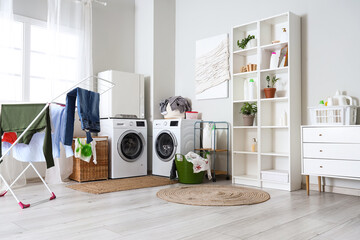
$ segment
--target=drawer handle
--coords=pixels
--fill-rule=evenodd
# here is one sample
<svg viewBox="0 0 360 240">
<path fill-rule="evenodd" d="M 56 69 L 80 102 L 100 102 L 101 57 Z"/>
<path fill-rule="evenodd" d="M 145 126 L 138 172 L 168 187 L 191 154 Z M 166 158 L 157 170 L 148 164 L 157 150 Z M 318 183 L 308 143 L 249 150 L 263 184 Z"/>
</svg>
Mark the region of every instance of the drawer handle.
<svg viewBox="0 0 360 240">
<path fill-rule="evenodd" d="M 320 166 L 320 168 L 323 168 L 323 166 Z"/>
<path fill-rule="evenodd" d="M 323 150 L 318 150 L 321 152 L 323 152 Z"/>
<path fill-rule="evenodd" d="M 322 136 L 321 132 L 319 135 L 320 136 Z"/>
</svg>

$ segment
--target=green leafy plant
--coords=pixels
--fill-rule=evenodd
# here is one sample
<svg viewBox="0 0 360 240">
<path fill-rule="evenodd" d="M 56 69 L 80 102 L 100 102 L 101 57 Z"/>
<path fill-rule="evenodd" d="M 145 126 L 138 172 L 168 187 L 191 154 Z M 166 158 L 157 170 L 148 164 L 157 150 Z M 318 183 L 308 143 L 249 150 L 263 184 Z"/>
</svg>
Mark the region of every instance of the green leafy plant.
<svg viewBox="0 0 360 240">
<path fill-rule="evenodd" d="M 241 43 L 238 39 L 237 43 L 238 47 L 244 49 L 248 43 L 251 39 L 255 39 L 255 35 L 247 35 L 249 36 L 241 40 Z"/>
<path fill-rule="evenodd" d="M 269 74 L 266 78 L 267 84 L 267 88 L 271 88 L 273 88 L 276 83 L 279 79 L 278 77 L 277 79 L 275 74 L 270 80 L 270 78 Z M 270 81 L 271 83 L 271 87 L 270 86 Z"/>
<path fill-rule="evenodd" d="M 243 106 L 241 107 L 240 112 L 245 115 L 255 115 L 257 112 L 257 103 L 255 102 L 253 103 L 245 102 Z"/>
</svg>

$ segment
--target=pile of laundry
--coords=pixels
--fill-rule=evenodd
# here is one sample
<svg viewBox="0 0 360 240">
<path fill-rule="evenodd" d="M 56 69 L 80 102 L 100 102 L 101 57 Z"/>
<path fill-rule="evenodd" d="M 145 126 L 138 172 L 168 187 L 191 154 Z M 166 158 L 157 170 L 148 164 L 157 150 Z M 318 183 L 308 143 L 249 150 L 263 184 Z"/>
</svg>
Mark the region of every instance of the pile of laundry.
<svg viewBox="0 0 360 240">
<path fill-rule="evenodd" d="M 191 105 L 188 100 L 180 96 L 175 96 L 161 101 L 159 105 L 160 105 L 160 111 L 162 115 L 166 118 L 184 118 L 185 114 L 186 111 L 190 111 L 192 110 Z"/>
<path fill-rule="evenodd" d="M 210 155 L 208 154 L 207 153 L 206 158 L 204 158 L 199 155 L 195 153 L 190 151 L 189 153 L 185 155 L 185 157 L 187 161 L 192 163 L 193 165 L 193 171 L 194 173 L 198 173 L 203 171 L 207 171 L 207 175 L 209 180 L 211 180 L 212 179 L 210 163 L 209 159 Z"/>
<path fill-rule="evenodd" d="M 210 180 L 212 179 L 211 170 L 211 163 L 210 154 L 206 154 L 205 158 L 204 158 L 199 155 L 195 153 L 190 151 L 189 153 L 185 155 L 185 160 L 193 164 L 193 173 L 199 173 L 205 171 L 207 172 L 208 179 Z M 170 179 L 175 179 L 176 177 L 176 170 L 177 172 L 176 165 L 176 160 L 174 159 L 170 173 Z M 178 161 L 182 161 L 182 157 L 178 159 Z"/>
</svg>

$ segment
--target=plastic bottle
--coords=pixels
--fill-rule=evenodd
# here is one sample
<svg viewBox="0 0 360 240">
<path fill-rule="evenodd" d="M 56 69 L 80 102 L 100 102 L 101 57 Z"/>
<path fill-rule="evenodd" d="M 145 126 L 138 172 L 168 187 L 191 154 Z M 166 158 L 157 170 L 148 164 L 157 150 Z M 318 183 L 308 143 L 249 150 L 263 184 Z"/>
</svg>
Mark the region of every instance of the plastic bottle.
<svg viewBox="0 0 360 240">
<path fill-rule="evenodd" d="M 244 87 L 243 91 L 244 89 L 244 100 L 248 100 L 249 98 L 248 92 L 249 93 L 248 87 L 248 83 L 245 79 L 244 81 L 244 84 L 243 89 Z"/>
<path fill-rule="evenodd" d="M 256 145 L 257 147 L 257 143 L 256 138 L 253 138 L 253 142 L 251 147 L 251 151 L 254 152 L 258 151 L 257 150 Z"/>
<path fill-rule="evenodd" d="M 253 79 L 250 79 L 248 85 L 248 96 L 249 98 L 247 99 L 251 100 L 254 100 L 256 97 L 256 88 L 255 83 Z"/>
<path fill-rule="evenodd" d="M 277 68 L 278 62 L 278 57 L 276 53 L 277 52 L 273 52 L 271 53 L 270 62 L 270 69 L 274 69 Z"/>
</svg>

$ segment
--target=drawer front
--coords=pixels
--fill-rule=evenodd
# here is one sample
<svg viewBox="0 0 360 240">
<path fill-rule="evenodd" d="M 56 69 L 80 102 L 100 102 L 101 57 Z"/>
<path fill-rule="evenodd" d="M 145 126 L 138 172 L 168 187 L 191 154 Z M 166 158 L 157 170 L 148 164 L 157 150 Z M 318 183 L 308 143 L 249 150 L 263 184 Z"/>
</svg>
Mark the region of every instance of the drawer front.
<svg viewBox="0 0 360 240">
<path fill-rule="evenodd" d="M 335 160 L 313 159 L 304 159 L 304 166 L 303 164 L 304 169 L 303 173 L 307 175 L 319 175 L 323 176 L 330 175 L 334 176 L 355 177 L 360 177 L 360 161 Z"/>
<path fill-rule="evenodd" d="M 360 128 L 358 127 L 330 127 L 326 128 L 303 128 L 303 142 L 321 142 L 328 143 L 326 142 L 341 143 L 360 143 Z"/>
<path fill-rule="evenodd" d="M 355 160 L 360 160 L 360 144 L 341 144 L 321 143 L 304 143 L 303 146 L 303 156 L 306 158 L 321 158 L 334 159 Z"/>
</svg>

